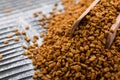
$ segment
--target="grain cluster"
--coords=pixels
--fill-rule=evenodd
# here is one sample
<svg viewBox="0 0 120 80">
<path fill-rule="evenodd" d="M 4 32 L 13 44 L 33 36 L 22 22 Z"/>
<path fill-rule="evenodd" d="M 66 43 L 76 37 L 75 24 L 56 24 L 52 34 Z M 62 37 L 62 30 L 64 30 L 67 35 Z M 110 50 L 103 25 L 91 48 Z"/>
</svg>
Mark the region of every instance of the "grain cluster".
<svg viewBox="0 0 120 80">
<path fill-rule="evenodd" d="M 35 44 L 29 47 L 28 48 L 24 53 L 25 54 L 31 59 L 35 67 L 34 68 L 36 71 L 34 75 L 33 74 L 33 78 L 40 78 L 43 80 L 119 80 L 120 78 L 120 28 L 118 29 L 116 38 L 115 39 L 110 49 L 105 49 L 106 40 L 106 36 L 107 36 L 113 23 L 115 23 L 116 18 L 120 12 L 120 1 L 118 0 L 101 0 L 89 13 L 82 21 L 79 26 L 76 30 L 73 37 L 71 39 L 70 34 L 71 30 L 74 22 L 86 9 L 92 2 L 94 0 L 81 0 L 77 3 L 73 0 L 62 0 L 62 4 L 64 5 L 64 12 L 59 13 L 59 14 L 54 13 L 53 12 L 49 18 L 43 18 L 38 20 L 43 23 L 47 21 L 48 25 L 44 24 L 45 25 L 43 26 L 47 26 L 47 31 L 45 37 L 44 35 L 44 40 L 42 45 L 41 46 L 35 45 Z"/>
</svg>

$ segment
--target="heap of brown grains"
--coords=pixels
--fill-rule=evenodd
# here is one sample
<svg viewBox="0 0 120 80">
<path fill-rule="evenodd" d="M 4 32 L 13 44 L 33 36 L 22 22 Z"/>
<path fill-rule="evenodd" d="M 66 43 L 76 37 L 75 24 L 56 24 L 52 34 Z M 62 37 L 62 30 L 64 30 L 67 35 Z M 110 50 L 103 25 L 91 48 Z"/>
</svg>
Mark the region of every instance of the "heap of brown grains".
<svg viewBox="0 0 120 80">
<path fill-rule="evenodd" d="M 79 28 L 75 31 L 74 36 L 73 38 L 70 38 L 70 30 L 71 32 L 73 22 L 79 17 L 82 13 L 90 4 L 93 0 L 80 0 L 80 2 L 76 4 L 74 0 L 62 0 L 64 7 L 65 11 L 63 13 L 57 14 L 53 14 L 47 19 L 49 23 L 48 25 L 48 29 L 45 38 L 44 36 L 44 41 L 42 45 L 37 48 L 36 47 L 32 47 L 28 48 L 28 52 L 29 54 L 26 53 L 33 62 L 34 66 L 35 66 L 35 70 L 37 70 L 33 76 L 33 78 L 40 78 L 43 80 L 119 80 L 120 78 L 120 29 L 118 30 L 117 35 L 114 42 L 109 50 L 105 49 L 106 39 L 106 37 L 109 31 L 112 24 L 115 23 L 115 20 L 118 14 L 120 14 L 120 0 L 109 0 L 111 1 L 105 0 L 101 0 L 94 8 L 82 21 Z"/>
</svg>

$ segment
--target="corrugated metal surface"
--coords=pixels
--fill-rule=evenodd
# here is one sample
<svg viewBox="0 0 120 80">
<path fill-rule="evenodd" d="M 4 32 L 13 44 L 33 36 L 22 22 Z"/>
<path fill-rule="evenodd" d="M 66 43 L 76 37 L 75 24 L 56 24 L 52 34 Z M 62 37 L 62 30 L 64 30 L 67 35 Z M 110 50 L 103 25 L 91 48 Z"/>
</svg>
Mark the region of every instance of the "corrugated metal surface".
<svg viewBox="0 0 120 80">
<path fill-rule="evenodd" d="M 38 19 L 33 17 L 33 12 L 38 11 L 36 10 L 41 10 L 46 14 L 52 10 L 53 4 L 55 2 L 60 2 L 60 0 L 0 0 L 0 54 L 4 55 L 2 60 L 0 60 L 0 80 L 33 80 L 32 77 L 31 77 L 34 72 L 32 63 L 31 62 L 27 57 L 22 54 L 24 50 L 23 51 L 22 45 L 24 41 L 21 35 L 17 37 L 21 38 L 20 39 L 20 41 L 18 42 L 13 41 L 13 38 L 6 38 L 8 34 L 12 34 L 14 38 L 16 36 L 13 30 L 14 27 L 18 27 L 23 29 L 24 28 L 19 26 L 22 26 L 19 17 L 20 17 L 26 22 L 31 25 L 31 29 L 35 31 L 36 33 L 40 33 L 41 31 L 45 31 L 41 26 L 39 22 L 36 20 Z M 36 34 L 29 31 L 27 33 L 30 38 L 31 33 L 32 34 Z M 6 40 L 9 40 L 9 44 L 6 44 L 2 43 Z M 6 9 L 8 9 L 12 10 L 11 12 L 7 13 L 6 14 Z M 39 39 L 40 44 L 42 41 L 42 39 Z M 23 23 L 22 23 L 23 25 L 25 24 Z"/>
</svg>

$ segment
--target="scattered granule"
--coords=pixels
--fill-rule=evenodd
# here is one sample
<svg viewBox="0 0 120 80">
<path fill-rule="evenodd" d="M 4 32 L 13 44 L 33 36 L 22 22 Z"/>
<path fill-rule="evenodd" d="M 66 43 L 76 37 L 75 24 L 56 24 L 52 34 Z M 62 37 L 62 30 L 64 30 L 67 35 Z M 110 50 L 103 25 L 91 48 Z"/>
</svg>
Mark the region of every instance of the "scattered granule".
<svg viewBox="0 0 120 80">
<path fill-rule="evenodd" d="M 54 12 L 49 12 L 50 15 L 54 14 Z"/>
<path fill-rule="evenodd" d="M 3 57 L 0 53 L 0 61 Z"/>
<path fill-rule="evenodd" d="M 26 45 L 22 45 L 23 48 L 26 49 L 27 49 L 27 46 Z"/>
<path fill-rule="evenodd" d="M 6 40 L 5 39 L 4 44 L 8 44 L 9 42 L 10 41 Z"/>
<path fill-rule="evenodd" d="M 26 32 L 24 31 L 22 31 L 22 35 L 26 35 Z"/>
<path fill-rule="evenodd" d="M 25 28 L 27 30 L 30 28 L 29 25 L 26 25 Z"/>
<path fill-rule="evenodd" d="M 34 17 L 38 17 L 38 16 L 37 12 L 35 12 L 33 13 Z"/>
<path fill-rule="evenodd" d="M 54 6 L 58 6 L 58 3 L 54 3 Z"/>
<path fill-rule="evenodd" d="M 25 50 L 26 49 L 29 47 L 27 45 L 23 43 L 22 46 Z"/>
<path fill-rule="evenodd" d="M 40 10 L 36 13 L 41 14 L 42 14 L 42 11 Z"/>
<path fill-rule="evenodd" d="M 45 25 L 44 27 L 43 25 L 43 28 L 48 29 L 49 27 Z"/>
<path fill-rule="evenodd" d="M 32 41 L 34 43 L 38 42 L 36 41 L 38 40 L 34 38 Z"/>
<path fill-rule="evenodd" d="M 20 31 L 19 30 L 18 28 L 14 28 L 13 31 L 14 32 Z"/>
<path fill-rule="evenodd" d="M 40 35 L 41 38 L 44 37 L 44 32 L 41 32 Z"/>
<path fill-rule="evenodd" d="M 28 43 L 31 39 L 25 35 L 23 36 L 24 40 L 26 40 Z"/>
<path fill-rule="evenodd" d="M 39 23 L 43 26 L 45 26 L 45 22 L 43 22 Z"/>
<path fill-rule="evenodd" d="M 32 39 L 38 39 L 40 38 L 36 35 L 32 37 L 34 38 Z"/>
<path fill-rule="evenodd" d="M 57 10 L 57 7 L 53 7 L 52 11 L 53 9 L 53 11 Z"/>
<path fill-rule="evenodd" d="M 33 44 L 36 46 L 37 48 L 39 45 L 37 42 Z"/>
<path fill-rule="evenodd" d="M 12 34 L 10 34 L 6 36 L 8 37 L 6 38 L 12 38 Z"/>
<path fill-rule="evenodd" d="M 27 50 L 26 50 L 22 53 L 25 55 L 29 55 L 31 53 Z"/>
<path fill-rule="evenodd" d="M 58 9 L 59 12 L 62 12 L 62 9 Z"/>
<path fill-rule="evenodd" d="M 15 42 L 18 42 L 20 40 L 18 39 L 20 38 L 16 37 L 14 38 L 13 38 Z"/>
<path fill-rule="evenodd" d="M 12 12 L 12 10 L 10 9 L 6 9 L 5 12 L 8 13 Z"/>
<path fill-rule="evenodd" d="M 34 70 L 37 70 L 37 66 L 34 66 Z"/>
<path fill-rule="evenodd" d="M 16 35 L 20 35 L 21 34 L 20 31 L 16 31 L 15 33 Z"/>
<path fill-rule="evenodd" d="M 37 21 L 41 22 L 45 20 L 45 18 L 41 18 Z"/>
<path fill-rule="evenodd" d="M 45 18 L 47 17 L 46 14 L 41 15 Z"/>
<path fill-rule="evenodd" d="M 34 57 L 32 55 L 28 55 L 28 58 L 31 59 Z M 33 59 L 32 62 L 33 64 Z"/>
<path fill-rule="evenodd" d="M 36 76 L 33 78 L 40 78 L 43 80 L 119 80 L 120 75 L 120 39 L 119 34 L 120 36 L 120 31 L 118 30 L 116 37 L 110 49 L 105 49 L 106 39 L 106 34 L 109 32 L 110 28 L 118 15 L 119 13 L 120 15 L 120 9 L 119 4 L 120 6 L 120 1 L 116 0 L 112 0 L 109 2 L 105 0 L 101 0 L 88 14 L 82 21 L 79 26 L 76 30 L 73 37 L 71 39 L 70 35 L 73 23 L 77 20 L 77 19 L 86 9 L 91 3 L 91 2 L 95 0 L 87 0 L 81 1 L 81 0 L 76 4 L 75 0 L 62 0 L 62 2 L 64 6 L 64 12 L 57 14 L 51 14 L 51 16 L 47 19 L 49 23 L 48 25 L 49 29 L 48 27 L 45 37 L 44 35 L 44 40 L 41 46 L 35 47 L 36 46 L 31 46 L 28 50 L 29 52 L 28 56 L 32 61 L 36 71 L 34 75 L 32 76 Z"/>
</svg>

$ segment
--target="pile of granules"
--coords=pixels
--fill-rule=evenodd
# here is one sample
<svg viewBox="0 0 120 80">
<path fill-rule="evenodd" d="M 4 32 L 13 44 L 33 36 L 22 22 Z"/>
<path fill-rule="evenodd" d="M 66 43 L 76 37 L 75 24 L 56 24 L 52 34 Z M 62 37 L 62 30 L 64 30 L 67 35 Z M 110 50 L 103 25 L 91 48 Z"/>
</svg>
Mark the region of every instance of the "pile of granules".
<svg viewBox="0 0 120 80">
<path fill-rule="evenodd" d="M 105 49 L 106 39 L 106 37 L 108 34 L 110 30 L 111 32 L 110 28 L 113 23 L 115 23 L 116 18 L 120 12 L 120 1 L 118 0 L 101 0 L 89 13 L 82 21 L 80 24 L 79 28 L 75 31 L 73 38 L 70 37 L 70 33 L 74 22 L 90 4 L 93 0 L 81 0 L 77 3 L 73 0 L 62 0 L 64 7 L 65 11 L 59 14 L 52 13 L 50 17 L 45 19 L 41 19 L 40 21 L 44 21 L 46 20 L 48 21 L 47 32 L 44 38 L 43 44 L 41 46 L 37 47 L 29 47 L 25 52 L 26 55 L 30 58 L 31 58 L 36 70 L 35 75 L 34 73 L 33 78 L 40 78 L 43 80 L 119 80 L 120 78 L 120 27 L 118 30 L 117 35 L 110 49 Z"/>
</svg>

